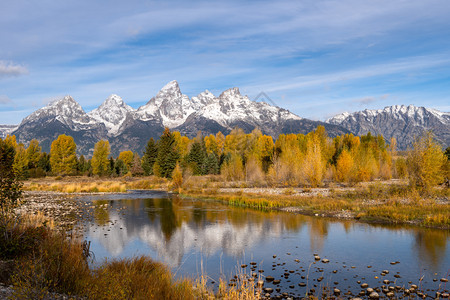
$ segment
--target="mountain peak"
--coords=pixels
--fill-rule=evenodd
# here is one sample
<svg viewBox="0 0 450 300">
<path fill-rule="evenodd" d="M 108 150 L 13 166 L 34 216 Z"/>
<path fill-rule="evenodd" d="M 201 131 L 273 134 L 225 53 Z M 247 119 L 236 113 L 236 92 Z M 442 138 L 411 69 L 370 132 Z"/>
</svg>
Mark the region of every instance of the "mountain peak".
<svg viewBox="0 0 450 300">
<path fill-rule="evenodd" d="M 223 93 L 218 97 L 222 99 L 225 98 L 237 96 L 241 96 L 239 89 L 240 88 L 234 87 L 229 89 L 228 89 L 223 92 Z"/>
<path fill-rule="evenodd" d="M 175 91 L 179 91 L 181 93 L 178 82 L 175 80 L 168 82 L 160 91 L 160 92 Z"/>
<path fill-rule="evenodd" d="M 122 124 L 125 120 L 128 113 L 134 111 L 133 108 L 124 103 L 123 99 L 119 96 L 115 94 L 112 94 L 97 108 L 88 113 L 89 116 L 99 122 L 104 124 L 109 132 L 113 135 L 117 134 Z"/>
</svg>

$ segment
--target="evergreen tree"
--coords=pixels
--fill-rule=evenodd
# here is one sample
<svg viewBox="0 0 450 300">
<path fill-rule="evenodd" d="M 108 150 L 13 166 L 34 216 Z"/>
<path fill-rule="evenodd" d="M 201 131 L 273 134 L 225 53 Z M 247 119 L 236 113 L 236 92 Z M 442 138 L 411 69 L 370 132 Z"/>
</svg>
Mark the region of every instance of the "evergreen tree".
<svg viewBox="0 0 450 300">
<path fill-rule="evenodd" d="M 180 155 L 177 150 L 176 145 L 175 138 L 168 128 L 165 128 L 164 132 L 161 137 L 158 143 L 158 153 L 156 161 L 154 167 L 155 174 L 162 177 L 170 178 L 178 160 Z"/>
<path fill-rule="evenodd" d="M 119 176 L 121 176 L 127 173 L 128 173 L 128 168 L 127 168 L 125 163 L 119 158 L 115 160 L 115 173 Z"/>
<path fill-rule="evenodd" d="M 144 175 L 148 176 L 149 175 L 153 175 L 153 167 L 155 162 L 157 158 L 158 152 L 157 146 L 153 138 L 150 138 L 150 139 L 147 144 L 144 154 L 142 158 L 142 166 L 144 173 Z"/>
<path fill-rule="evenodd" d="M 106 140 L 102 140 L 98 142 L 97 142 L 95 146 L 91 164 L 93 169 L 93 174 L 101 176 L 103 176 L 107 174 L 109 163 L 108 157 L 110 153 L 110 146 L 108 141 Z"/>
<path fill-rule="evenodd" d="M 111 155 L 109 159 L 108 169 L 108 173 L 111 177 L 112 176 L 116 175 L 115 170 L 115 162 L 113 157 Z"/>
<path fill-rule="evenodd" d="M 44 152 L 42 152 L 40 158 L 38 162 L 38 168 L 43 170 L 43 171 L 47 173 L 51 171 L 50 156 L 50 155 Z"/>
<path fill-rule="evenodd" d="M 78 162 L 78 166 L 77 169 L 80 174 L 85 175 L 88 169 L 88 164 L 84 156 L 82 154 L 79 158 Z"/>
<path fill-rule="evenodd" d="M 205 173 L 208 174 L 215 174 L 213 175 L 219 174 L 220 167 L 219 164 L 219 159 L 216 154 L 217 153 L 210 153 L 207 158 L 206 160 Z"/>
<path fill-rule="evenodd" d="M 190 150 L 187 156 L 187 161 L 191 169 L 192 169 L 193 175 L 202 175 L 206 174 L 206 167 L 207 155 L 206 148 L 203 142 L 196 140 L 192 145 Z"/>
<path fill-rule="evenodd" d="M 77 166 L 76 145 L 72 137 L 63 134 L 51 143 L 50 161 L 53 174 L 64 175 L 73 174 L 76 170 Z"/>
</svg>

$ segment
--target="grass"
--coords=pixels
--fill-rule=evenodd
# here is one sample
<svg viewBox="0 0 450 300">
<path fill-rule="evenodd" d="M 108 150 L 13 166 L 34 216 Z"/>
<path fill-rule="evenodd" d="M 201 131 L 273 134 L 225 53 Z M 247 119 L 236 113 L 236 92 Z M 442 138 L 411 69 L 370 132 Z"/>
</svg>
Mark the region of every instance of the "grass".
<svg viewBox="0 0 450 300">
<path fill-rule="evenodd" d="M 220 192 L 216 189 L 193 188 L 182 191 L 182 196 L 197 198 L 205 200 L 213 200 L 230 205 L 268 210 L 294 206 L 300 212 L 306 214 L 322 214 L 333 217 L 339 216 L 343 211 L 349 213 L 353 218 L 368 222 L 376 222 L 400 224 L 407 223 L 427 227 L 450 228 L 450 216 L 449 189 L 437 189 L 432 192 L 420 192 L 406 185 L 398 184 L 385 185 L 377 183 L 357 188 L 351 191 L 345 189 L 338 191 L 332 190 L 328 196 L 317 195 L 313 196 L 309 195 L 305 196 L 296 194 L 291 190 L 276 195 L 251 193 L 243 193 L 241 189 L 234 192 L 224 193 Z"/>
<path fill-rule="evenodd" d="M 118 178 L 114 178 L 106 180 L 100 178 L 78 177 L 64 177 L 66 178 L 59 177 L 34 180 L 25 182 L 24 186 L 24 190 L 33 191 L 49 191 L 67 193 L 104 193 L 108 192 L 119 193 L 124 193 L 132 189 L 163 189 L 167 188 L 167 181 L 168 180 L 151 176 L 152 177 L 136 178 L 128 177 Z"/>
<path fill-rule="evenodd" d="M 168 267 L 145 256 L 117 260 L 105 261 L 98 267 L 90 268 L 89 263 L 90 252 L 87 244 L 75 239 L 67 239 L 64 234 L 41 224 L 35 218 L 30 222 L 32 218 L 20 219 L 2 216 L 0 220 L 0 260 L 14 260 L 14 267 L 10 270 L 4 271 L 0 269 L 0 278 L 5 278 L 1 272 L 7 272 L 7 278 L 5 283 L 13 286 L 13 299 L 45 299 L 52 298 L 52 293 L 65 294 L 71 299 L 75 298 L 92 299 L 243 299 L 259 299 L 254 284 L 250 281 L 243 281 L 240 285 L 232 287 L 228 286 L 225 281 L 221 281 L 219 290 L 215 293 L 207 287 L 205 277 L 190 279 L 175 279 Z"/>
</svg>

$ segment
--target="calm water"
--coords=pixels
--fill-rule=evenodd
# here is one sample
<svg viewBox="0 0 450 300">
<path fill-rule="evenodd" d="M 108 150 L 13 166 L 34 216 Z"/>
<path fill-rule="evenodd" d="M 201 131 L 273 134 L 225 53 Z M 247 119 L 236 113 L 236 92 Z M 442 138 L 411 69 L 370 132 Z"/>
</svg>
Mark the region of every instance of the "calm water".
<svg viewBox="0 0 450 300">
<path fill-rule="evenodd" d="M 255 271 L 264 270 L 263 276 L 269 275 L 282 280 L 278 286 L 266 282 L 269 287 L 279 288 L 295 296 L 304 295 L 307 290 L 313 288 L 317 290 L 322 286 L 337 287 L 344 292 L 349 291 L 358 293 L 361 289 L 357 281 L 366 282 L 372 287 L 379 287 L 386 278 L 401 286 L 409 286 L 408 281 L 418 284 L 424 290 L 450 289 L 450 282 L 446 285 L 438 280 L 443 277 L 449 278 L 450 262 L 449 231 L 374 225 L 298 215 L 284 212 L 264 212 L 172 197 L 163 192 L 133 192 L 128 194 L 82 197 L 89 217 L 86 222 L 85 238 L 91 241 L 91 250 L 95 253 L 96 262 L 100 262 L 105 258 L 121 258 L 144 254 L 169 265 L 178 276 L 194 276 L 206 274 L 215 282 L 222 276 L 229 278 L 238 271 L 250 273 L 250 262 L 258 263 Z M 314 262 L 313 254 L 329 259 L 330 263 Z M 390 274 L 381 275 L 382 270 L 388 270 Z M 298 286 L 302 282 L 307 283 L 307 287 Z M 241 269 L 241 264 L 248 264 L 247 268 Z M 284 273 L 289 273 L 288 278 L 284 277 Z M 393 266 L 390 262 L 399 262 Z"/>
</svg>

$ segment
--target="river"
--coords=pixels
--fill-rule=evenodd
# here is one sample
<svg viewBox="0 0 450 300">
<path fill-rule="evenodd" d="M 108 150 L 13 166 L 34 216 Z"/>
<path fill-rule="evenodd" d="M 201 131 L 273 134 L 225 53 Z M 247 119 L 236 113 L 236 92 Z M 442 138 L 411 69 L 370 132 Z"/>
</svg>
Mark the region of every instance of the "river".
<svg viewBox="0 0 450 300">
<path fill-rule="evenodd" d="M 450 283 L 440 282 L 441 278 L 449 278 L 450 266 L 450 231 L 400 226 L 377 225 L 361 223 L 350 220 L 340 220 L 306 216 L 282 211 L 264 211 L 226 206 L 219 203 L 180 198 L 163 192 L 149 191 L 144 192 L 134 191 L 126 194 L 117 194 L 84 196 L 77 199 L 85 202 L 86 213 L 84 238 L 91 241 L 91 249 L 96 257 L 94 263 L 101 263 L 104 259 L 127 258 L 139 255 L 146 255 L 167 264 L 177 276 L 188 277 L 208 276 L 210 286 L 217 287 L 219 277 L 230 279 L 236 274 L 256 272 L 261 279 L 270 276 L 280 280 L 279 284 L 268 283 L 264 284 L 296 297 L 303 296 L 311 289 L 317 291 L 324 287 L 341 289 L 342 293 L 349 292 L 356 294 L 360 292 L 362 283 L 367 283 L 372 287 L 382 287 L 384 280 L 390 280 L 389 284 L 407 288 L 412 284 L 418 285 L 420 290 L 431 295 L 438 291 L 449 290 Z M 314 255 L 320 256 L 320 260 L 315 260 Z"/>
</svg>

